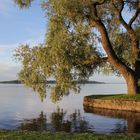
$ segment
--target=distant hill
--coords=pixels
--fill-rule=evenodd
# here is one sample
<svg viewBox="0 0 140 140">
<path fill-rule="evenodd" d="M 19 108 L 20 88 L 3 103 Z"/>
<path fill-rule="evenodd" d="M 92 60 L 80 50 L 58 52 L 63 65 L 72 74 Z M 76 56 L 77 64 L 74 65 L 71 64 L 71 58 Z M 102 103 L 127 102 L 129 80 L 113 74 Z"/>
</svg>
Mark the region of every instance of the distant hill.
<svg viewBox="0 0 140 140">
<path fill-rule="evenodd" d="M 17 80 L 13 80 L 9 81 L 0 81 L 0 84 L 21 84 L 21 81 Z M 77 83 L 82 84 L 104 84 L 104 82 L 92 81 L 81 81 L 83 82 L 80 81 Z M 54 84 L 57 82 L 54 80 L 50 80 L 45 83 L 49 84 Z"/>
<path fill-rule="evenodd" d="M 21 84 L 21 81 L 17 80 L 13 80 L 9 81 L 0 81 L 0 84 Z"/>
</svg>

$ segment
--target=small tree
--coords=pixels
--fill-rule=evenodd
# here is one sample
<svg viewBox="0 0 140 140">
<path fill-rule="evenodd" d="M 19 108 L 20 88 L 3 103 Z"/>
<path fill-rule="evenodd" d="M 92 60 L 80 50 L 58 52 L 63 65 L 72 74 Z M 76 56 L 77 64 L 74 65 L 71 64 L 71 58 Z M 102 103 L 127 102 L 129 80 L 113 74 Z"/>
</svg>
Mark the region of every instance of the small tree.
<svg viewBox="0 0 140 140">
<path fill-rule="evenodd" d="M 98 71 L 102 71 L 106 72 L 108 69 L 115 73 L 122 75 L 126 81 L 127 84 L 128 94 L 134 95 L 140 92 L 139 79 L 140 81 L 140 36 L 139 38 L 140 30 L 140 4 L 139 0 L 69 0 L 47 0 L 42 4 L 47 13 L 49 23 L 47 32 L 46 36 L 46 40 L 44 44 L 30 49 L 28 44 L 17 49 L 16 56 L 21 62 L 22 60 L 23 68 L 19 74 L 19 78 L 27 85 L 32 87 L 40 93 L 41 97 L 44 97 L 45 93 L 46 85 L 44 84 L 49 77 L 52 76 L 56 79 L 56 85 L 52 91 L 52 99 L 55 101 L 60 99 L 64 95 L 68 94 L 69 89 L 77 90 L 77 81 L 84 81 L 88 79 L 94 73 Z M 32 0 L 15 0 L 22 8 L 30 6 Z M 127 12 L 128 16 L 121 13 Z"/>
</svg>

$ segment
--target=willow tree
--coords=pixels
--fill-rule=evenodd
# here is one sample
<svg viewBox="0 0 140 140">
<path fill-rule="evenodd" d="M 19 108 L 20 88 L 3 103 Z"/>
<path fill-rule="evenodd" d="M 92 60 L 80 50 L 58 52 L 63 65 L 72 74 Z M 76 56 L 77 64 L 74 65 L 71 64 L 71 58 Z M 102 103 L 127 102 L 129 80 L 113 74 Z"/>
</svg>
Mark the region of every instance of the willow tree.
<svg viewBox="0 0 140 140">
<path fill-rule="evenodd" d="M 52 99 L 55 101 L 68 94 L 70 89 L 78 91 L 77 85 L 77 81 L 85 81 L 97 71 L 103 71 L 105 72 L 109 70 L 114 73 L 120 74 L 125 79 L 127 84 L 128 94 L 134 95 L 140 92 L 139 79 L 140 81 L 140 39 L 139 35 L 140 19 L 140 4 L 139 0 L 69 0 L 45 0 L 42 5 L 45 10 L 47 14 L 48 22 L 48 27 L 44 44 L 36 46 L 31 49 L 28 45 L 24 45 L 17 49 L 16 54 L 17 59 L 21 61 L 23 65 L 23 67 L 19 75 L 20 80 L 27 85 L 32 87 L 40 93 L 41 97 L 44 97 L 46 87 L 45 83 L 48 78 L 52 77 L 56 79 L 56 84 L 52 91 Z M 21 8 L 25 8 L 31 5 L 32 0 L 15 0 L 17 4 L 19 4 Z"/>
</svg>

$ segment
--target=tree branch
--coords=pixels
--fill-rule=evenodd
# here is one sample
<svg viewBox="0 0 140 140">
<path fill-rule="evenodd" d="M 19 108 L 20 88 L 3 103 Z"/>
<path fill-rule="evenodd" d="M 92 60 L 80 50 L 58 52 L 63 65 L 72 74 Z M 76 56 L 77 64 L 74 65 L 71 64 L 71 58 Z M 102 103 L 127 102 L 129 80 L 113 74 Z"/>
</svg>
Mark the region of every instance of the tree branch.
<svg viewBox="0 0 140 140">
<path fill-rule="evenodd" d="M 117 14 L 120 21 L 127 31 L 128 29 L 129 31 L 129 26 L 128 25 L 123 18 L 121 12 L 122 14 L 122 12 L 124 8 L 124 2 L 125 1 L 121 0 L 121 4 L 122 4 L 120 9 L 118 9 L 114 2 L 114 0 L 112 0 L 112 4 L 116 13 Z"/>
<path fill-rule="evenodd" d="M 114 0 L 112 0 L 112 3 L 114 7 L 114 11 L 115 9 L 117 16 L 118 14 L 118 19 L 119 19 L 121 23 L 124 27 L 126 30 L 129 37 L 130 37 L 131 43 L 132 52 L 135 59 L 134 64 L 133 64 L 135 68 L 135 64 L 138 58 L 139 51 L 138 42 L 135 32 L 131 26 L 130 27 L 131 24 L 132 26 L 132 24 L 136 18 L 138 13 L 136 11 L 136 13 L 132 18 L 131 20 L 130 20 L 130 25 L 129 24 L 126 23 L 122 16 L 122 11 L 124 7 L 124 2 L 125 1 L 121 0 L 121 5 L 122 3 L 120 10 L 118 9 L 114 2 Z"/>
<path fill-rule="evenodd" d="M 104 63 L 108 62 L 108 57 L 102 57 L 104 58 L 100 58 L 94 61 L 92 60 L 88 60 L 84 61 L 84 64 L 87 65 L 91 65 Z"/>
<path fill-rule="evenodd" d="M 93 14 L 95 19 L 98 20 L 99 20 L 97 9 L 97 6 L 100 5 L 104 4 L 106 0 L 102 0 L 99 2 L 93 2 L 92 5 L 91 11 Z"/>
<path fill-rule="evenodd" d="M 140 8 L 138 8 L 135 13 L 134 15 L 130 20 L 128 25 L 131 27 L 133 23 L 136 19 L 140 13 Z"/>
<path fill-rule="evenodd" d="M 99 2 L 94 2 L 95 5 L 100 5 L 104 4 L 106 0 L 102 0 Z"/>
<path fill-rule="evenodd" d="M 102 22 L 101 20 L 95 21 L 97 20 L 93 20 L 92 24 L 90 25 L 97 28 L 101 35 L 101 39 L 102 45 L 107 55 L 107 61 L 111 64 L 116 68 L 118 69 L 119 73 L 120 73 L 126 78 L 127 78 L 126 75 L 126 73 L 131 74 L 134 72 L 131 68 L 130 68 L 124 63 L 119 58 L 116 54 L 111 43 L 108 35 L 107 30 L 105 26 Z"/>
<path fill-rule="evenodd" d="M 104 58 L 100 58 L 95 61 L 95 63 L 104 63 L 108 62 L 108 57 L 102 57 Z M 93 63 L 94 63 L 94 62 L 93 61 Z"/>
</svg>

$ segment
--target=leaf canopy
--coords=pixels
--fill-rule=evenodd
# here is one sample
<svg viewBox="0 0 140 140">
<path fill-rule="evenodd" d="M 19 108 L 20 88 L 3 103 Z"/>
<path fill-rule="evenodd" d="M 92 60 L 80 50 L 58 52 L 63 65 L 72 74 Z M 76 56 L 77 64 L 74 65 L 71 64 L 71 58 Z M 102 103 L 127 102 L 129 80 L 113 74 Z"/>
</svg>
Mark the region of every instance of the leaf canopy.
<svg viewBox="0 0 140 140">
<path fill-rule="evenodd" d="M 91 26 L 91 21 L 100 19 L 107 29 L 108 35 L 114 50 L 118 58 L 129 67 L 131 68 L 134 60 L 134 58 L 131 52 L 130 43 L 130 39 L 127 34 L 120 21 L 114 9 L 114 3 L 116 8 L 121 11 L 122 5 L 122 0 L 115 1 L 112 5 L 112 0 L 107 0 L 103 1 L 99 0 L 47 0 L 42 3 L 42 5 L 45 10 L 47 14 L 49 21 L 48 29 L 46 35 L 46 40 L 44 44 L 31 48 L 27 45 L 23 45 L 17 49 L 15 55 L 17 60 L 22 61 L 23 67 L 19 75 L 20 80 L 24 82 L 28 86 L 32 87 L 35 91 L 39 92 L 40 98 L 44 98 L 46 94 L 46 81 L 51 77 L 56 79 L 56 85 L 52 88 L 52 92 L 51 96 L 53 101 L 57 101 L 61 99 L 64 95 L 68 95 L 70 89 L 78 91 L 77 81 L 85 81 L 97 71 L 110 71 L 118 73 L 116 69 L 108 63 L 105 63 L 104 57 L 108 57 L 105 51 L 102 47 L 101 36 L 99 32 L 95 27 Z M 124 3 L 125 4 L 123 13 L 127 11 L 130 15 L 134 13 L 138 7 L 138 0 L 125 0 Z M 27 7 L 31 5 L 32 0 L 15 0 L 15 2 L 21 6 L 21 8 Z M 139 37 L 139 17 L 138 17 L 133 24 L 133 28 L 135 29 L 138 40 L 140 40 Z M 97 5 L 96 9 L 92 6 L 95 4 Z"/>
</svg>

